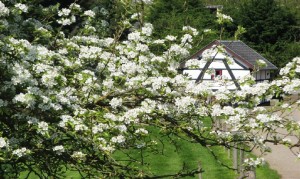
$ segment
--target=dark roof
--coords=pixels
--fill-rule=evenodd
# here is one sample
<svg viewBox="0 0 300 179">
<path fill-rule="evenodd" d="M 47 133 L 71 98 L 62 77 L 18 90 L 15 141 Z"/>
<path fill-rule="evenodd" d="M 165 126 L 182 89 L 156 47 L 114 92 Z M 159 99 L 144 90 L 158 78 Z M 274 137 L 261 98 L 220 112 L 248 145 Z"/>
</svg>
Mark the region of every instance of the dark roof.
<svg viewBox="0 0 300 179">
<path fill-rule="evenodd" d="M 259 59 L 264 60 L 267 64 L 267 66 L 260 69 L 269 69 L 274 70 L 278 69 L 275 65 L 270 62 L 265 58 L 247 45 L 244 42 L 240 41 L 228 41 L 220 40 L 222 41 L 217 41 L 225 47 L 226 47 L 241 57 L 246 60 L 253 66 L 255 65 L 257 60 Z"/>
<path fill-rule="evenodd" d="M 256 64 L 256 61 L 260 59 L 265 61 L 267 64 L 267 66 L 259 69 L 262 70 L 277 70 L 278 68 L 261 55 L 247 45 L 243 42 L 239 40 L 238 41 L 230 40 L 215 40 L 197 52 L 188 59 L 191 59 L 200 57 L 204 50 L 210 48 L 214 45 L 223 45 L 227 52 L 228 53 L 238 62 L 240 62 L 245 66 L 250 69 L 253 69 Z M 185 61 L 180 64 L 180 69 L 184 68 L 185 64 Z"/>
</svg>

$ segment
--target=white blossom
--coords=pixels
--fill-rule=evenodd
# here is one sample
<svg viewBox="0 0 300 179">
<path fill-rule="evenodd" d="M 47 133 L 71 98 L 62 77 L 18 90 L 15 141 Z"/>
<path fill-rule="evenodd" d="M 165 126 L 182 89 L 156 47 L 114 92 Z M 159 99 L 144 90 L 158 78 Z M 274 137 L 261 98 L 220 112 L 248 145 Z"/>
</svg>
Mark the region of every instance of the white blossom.
<svg viewBox="0 0 300 179">
<path fill-rule="evenodd" d="M 7 16 L 9 14 L 9 10 L 0 0 L 0 17 L 3 16 Z"/>
<path fill-rule="evenodd" d="M 64 26 L 69 25 L 70 25 L 75 22 L 76 22 L 76 18 L 73 14 L 71 17 L 67 18 L 62 18 L 56 21 L 58 22 L 58 23 Z"/>
<path fill-rule="evenodd" d="M 143 28 L 142 26 L 142 34 L 147 35 L 145 36 L 150 36 L 152 33 L 153 28 L 152 24 L 148 23 L 146 23 L 145 23 Z"/>
<path fill-rule="evenodd" d="M 114 108 L 116 109 L 117 107 L 122 106 L 122 98 L 113 98 L 110 102 L 109 104 Z"/>
<path fill-rule="evenodd" d="M 48 123 L 43 121 L 39 122 L 38 123 L 38 132 L 42 134 L 46 134 L 48 131 Z"/>
<path fill-rule="evenodd" d="M 28 7 L 24 4 L 19 3 L 15 4 L 16 9 L 17 8 L 23 12 L 28 12 Z"/>
<path fill-rule="evenodd" d="M 35 98 L 34 99 L 33 95 L 29 94 L 25 94 L 22 93 L 18 94 L 14 97 L 13 102 L 15 103 L 19 102 L 28 105 L 25 107 L 29 108 L 29 107 L 33 108 L 35 103 L 36 103 Z"/>
<path fill-rule="evenodd" d="M 112 137 L 111 140 L 112 143 L 124 143 L 125 141 L 125 137 L 122 135 L 117 135 L 119 136 Z"/>
<path fill-rule="evenodd" d="M 189 26 L 184 26 L 183 28 L 183 32 L 184 31 L 190 32 L 188 31 L 192 32 L 192 35 L 197 36 L 199 32 L 198 33 L 197 29 L 194 28 Z"/>
<path fill-rule="evenodd" d="M 141 36 L 140 32 L 135 31 L 137 32 L 133 32 L 129 34 L 128 35 L 128 40 L 134 41 L 138 41 L 141 40 Z"/>
<path fill-rule="evenodd" d="M 73 3 L 71 4 L 70 4 L 69 8 L 72 9 L 76 10 L 81 11 L 81 8 L 79 4 Z"/>
<path fill-rule="evenodd" d="M 187 97 L 176 98 L 175 101 L 175 105 L 176 105 L 178 110 L 182 112 L 187 113 L 190 109 L 190 107 L 193 107 L 196 101 L 196 100 L 190 97 L 191 96 L 185 96 Z"/>
<path fill-rule="evenodd" d="M 223 14 L 218 10 L 217 13 L 218 23 L 222 24 L 226 22 L 233 22 L 233 20 L 230 16 Z"/>
<path fill-rule="evenodd" d="M 138 129 L 134 132 L 137 134 L 142 134 L 147 135 L 148 133 L 149 132 L 145 129 L 141 128 L 139 129 Z"/>
<path fill-rule="evenodd" d="M 264 158 L 255 158 L 257 159 L 252 158 L 248 158 L 244 160 L 244 165 L 248 166 L 257 167 L 259 165 L 261 165 L 265 163 L 265 162 Z"/>
<path fill-rule="evenodd" d="M 58 16 L 68 16 L 71 12 L 71 10 L 66 8 L 64 8 L 59 11 L 58 12 Z"/>
<path fill-rule="evenodd" d="M 94 18 L 95 16 L 95 12 L 92 11 L 92 10 L 88 10 L 84 12 L 84 16 L 85 14 L 86 16 Z"/>
<path fill-rule="evenodd" d="M 16 157 L 21 157 L 25 155 L 31 151 L 26 148 L 24 146 L 23 148 L 14 150 L 12 153 L 12 154 L 18 156 Z"/>
<path fill-rule="evenodd" d="M 167 40 L 171 41 L 175 41 L 177 37 L 170 35 L 168 35 L 164 38 Z"/>
<path fill-rule="evenodd" d="M 59 155 L 61 155 L 65 150 L 63 146 L 62 145 L 58 145 L 58 146 L 53 147 L 53 151 L 57 153 Z"/>
<path fill-rule="evenodd" d="M 85 159 L 86 154 L 85 154 L 80 151 L 76 151 L 72 153 L 74 154 L 71 155 L 71 157 L 76 159 L 83 160 Z"/>
<path fill-rule="evenodd" d="M 185 34 L 181 39 L 181 44 L 190 43 L 193 41 L 192 36 L 189 34 Z"/>
<path fill-rule="evenodd" d="M 7 146 L 7 143 L 4 138 L 0 137 L 0 149 Z"/>
</svg>

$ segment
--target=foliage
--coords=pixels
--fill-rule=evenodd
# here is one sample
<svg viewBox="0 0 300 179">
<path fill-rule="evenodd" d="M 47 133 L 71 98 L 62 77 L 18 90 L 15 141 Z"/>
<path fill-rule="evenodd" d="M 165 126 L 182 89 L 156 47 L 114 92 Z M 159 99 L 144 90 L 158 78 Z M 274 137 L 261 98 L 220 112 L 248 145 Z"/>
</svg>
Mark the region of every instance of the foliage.
<svg viewBox="0 0 300 179">
<path fill-rule="evenodd" d="M 298 26 L 296 16 L 292 13 L 290 9 L 281 6 L 274 0 L 248 0 L 250 1 L 245 1 L 238 6 L 238 9 L 234 8 L 231 9 L 229 14 L 233 16 L 236 21 L 236 24 L 242 25 L 246 30 L 247 32 L 243 34 L 242 38 L 245 42 L 249 44 L 258 51 L 265 55 L 269 60 L 279 67 L 283 67 L 291 59 L 285 56 L 290 56 L 294 57 L 299 55 L 299 52 L 295 51 L 290 54 L 285 54 L 284 52 L 289 46 L 288 44 L 300 40 L 299 36 L 300 32 Z M 296 53 L 296 55 L 294 56 L 291 55 Z"/>
<path fill-rule="evenodd" d="M 111 35 L 107 17 L 110 11 L 99 5 L 90 10 L 73 3 L 66 7 L 62 7 L 58 4 L 42 5 L 35 1 L 22 1 L 25 5 L 12 0 L 0 1 L 0 79 L 0 175 L 6 178 L 17 178 L 22 171 L 30 171 L 42 178 L 62 178 L 65 170 L 77 171 L 84 178 L 94 177 L 107 178 L 159 177 L 146 170 L 141 169 L 145 162 L 138 162 L 129 155 L 121 160 L 114 156 L 116 152 L 127 150 L 150 151 L 159 156 L 157 143 L 162 139 L 153 135 L 149 127 L 161 128 L 163 136 L 185 136 L 187 141 L 196 143 L 204 147 L 224 146 L 232 149 L 235 143 L 257 147 L 267 153 L 266 141 L 286 145 L 293 149 L 298 149 L 298 145 L 289 143 L 277 133 L 277 128 L 283 128 L 292 134 L 299 135 L 300 127 L 298 123 L 277 115 L 258 106 L 261 99 L 270 99 L 275 95 L 291 94 L 299 88 L 300 59 L 296 58 L 280 71 L 281 78 L 272 82 L 255 84 L 251 76 L 241 80 L 242 89 L 232 93 L 225 88 L 216 92 L 212 91 L 207 83 L 194 84 L 188 77 L 177 72 L 178 64 L 188 56 L 192 46 L 193 36 L 197 36 L 198 31 L 190 26 L 182 27 L 182 34 L 167 35 L 164 39 L 152 38 L 153 25 L 145 22 L 142 15 L 146 6 L 151 4 L 152 0 L 128 0 L 116 1 L 121 9 L 119 22 L 114 25 L 116 30 Z M 202 60 L 212 60 L 211 55 L 224 52 L 221 47 L 213 47 Z M 129 15 L 136 15 L 141 27 L 136 29 L 129 23 Z M 191 170 L 184 173 L 176 173 L 172 176 L 192 176 L 201 171 Z M 279 104 L 275 110 L 282 110 L 288 108 L 290 104 Z M 227 124 L 227 129 L 220 129 L 217 125 L 221 121 Z M 256 166 L 259 164 L 248 158 L 246 165 Z M 203 121 L 210 119 L 212 124 L 208 126 Z M 158 52 L 153 49 L 163 48 Z M 131 29 L 127 34 L 125 29 Z M 215 101 L 209 101 L 213 96 Z M 300 151 L 294 151 L 297 156 Z M 124 165 L 124 160 L 129 161 Z M 218 18 L 226 17 L 222 15 Z"/>
<path fill-rule="evenodd" d="M 242 25 L 246 30 L 248 32 L 241 36 L 243 40 L 253 48 L 263 55 L 278 67 L 282 67 L 291 60 L 290 59 L 300 55 L 299 51 L 295 50 L 291 50 L 297 48 L 289 48 L 298 43 L 300 39 L 299 32 L 300 21 L 299 0 L 264 0 L 260 1 L 256 0 L 242 0 L 238 1 L 232 0 L 223 1 L 217 0 L 203 0 L 204 5 L 223 5 L 223 11 L 232 16 L 234 20 L 233 25 L 228 28 L 227 29 L 232 36 L 238 25 Z"/>
<path fill-rule="evenodd" d="M 159 38 L 163 38 L 170 34 L 180 34 L 181 32 L 182 26 L 188 25 L 194 27 L 200 31 L 200 35 L 194 38 L 194 45 L 192 49 L 192 52 L 199 50 L 199 47 L 203 46 L 210 42 L 218 36 L 213 34 L 213 30 L 218 28 L 215 22 L 216 19 L 214 14 L 211 14 L 207 8 L 206 10 L 200 0 L 193 1 L 189 0 L 156 0 L 153 5 L 149 12 L 147 20 L 152 23 L 155 29 L 154 36 Z M 209 30 L 211 35 L 207 36 L 204 32 Z M 205 38 L 202 38 L 204 34 Z"/>
<path fill-rule="evenodd" d="M 238 23 L 239 23 L 247 29 L 247 31 L 244 36 L 245 39 L 256 44 L 260 44 L 264 45 L 267 43 L 273 44 L 279 41 L 290 39 L 287 36 L 290 30 L 292 25 L 295 25 L 295 19 L 289 12 L 278 6 L 274 0 L 253 0 L 248 3 L 243 4 L 240 9 L 239 16 L 237 19 Z"/>
</svg>

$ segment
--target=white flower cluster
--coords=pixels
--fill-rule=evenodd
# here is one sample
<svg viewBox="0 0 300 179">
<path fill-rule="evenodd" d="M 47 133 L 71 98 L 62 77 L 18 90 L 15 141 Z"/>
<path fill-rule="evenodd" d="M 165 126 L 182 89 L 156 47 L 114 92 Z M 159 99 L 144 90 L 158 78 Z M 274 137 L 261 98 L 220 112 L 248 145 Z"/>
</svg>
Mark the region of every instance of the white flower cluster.
<svg viewBox="0 0 300 179">
<path fill-rule="evenodd" d="M 153 25 L 149 23 L 145 23 L 141 30 L 142 34 L 146 35 L 147 36 L 151 36 L 153 29 Z"/>
<path fill-rule="evenodd" d="M 196 99 L 191 98 L 190 96 L 187 96 L 185 97 L 176 98 L 175 100 L 175 104 L 177 107 L 178 111 L 185 113 L 188 113 L 194 106 L 196 102 Z"/>
<path fill-rule="evenodd" d="M 232 94 L 231 93 L 228 89 L 224 88 L 221 88 L 221 89 L 215 92 L 215 96 L 217 100 L 221 101 L 222 100 L 229 100 L 230 98 L 228 97 Z"/>
<path fill-rule="evenodd" d="M 255 158 L 257 159 L 252 158 L 248 158 L 244 160 L 244 165 L 250 167 L 256 167 L 260 165 L 263 165 L 265 162 L 264 158 Z"/>
<path fill-rule="evenodd" d="M 28 8 L 25 4 L 18 3 L 14 5 L 16 6 L 15 7 L 22 11 L 22 12 L 26 12 L 24 13 L 28 12 Z"/>
<path fill-rule="evenodd" d="M 247 74 L 249 75 L 246 75 L 238 79 L 238 82 L 241 84 L 249 82 L 249 83 L 253 83 L 255 80 L 255 79 L 251 74 Z"/>
<path fill-rule="evenodd" d="M 213 31 L 210 29 L 204 29 L 203 32 L 206 33 L 211 33 Z"/>
<path fill-rule="evenodd" d="M 64 8 L 59 11 L 58 12 L 58 16 L 69 16 L 71 12 L 71 10 L 66 8 Z"/>
<path fill-rule="evenodd" d="M 193 40 L 191 35 L 189 34 L 184 34 L 184 35 L 181 39 L 181 44 L 184 45 L 187 43 L 192 43 Z"/>
<path fill-rule="evenodd" d="M 197 36 L 199 34 L 198 30 L 192 27 L 188 26 L 184 26 L 183 29 L 183 31 L 191 32 L 193 36 Z"/>
<path fill-rule="evenodd" d="M 89 17 L 94 18 L 95 16 L 95 12 L 91 10 L 88 10 L 84 12 L 84 15 Z"/>
<path fill-rule="evenodd" d="M 280 118 L 277 114 L 270 115 L 264 114 L 258 114 L 256 117 L 256 118 L 259 122 L 266 123 L 272 122 L 275 121 L 279 121 L 281 120 L 281 116 Z"/>
<path fill-rule="evenodd" d="M 281 68 L 280 72 L 278 73 L 283 76 L 283 75 L 287 75 L 290 71 L 291 69 L 294 65 L 294 63 L 292 62 L 288 62 L 290 63 L 287 63 L 285 67 Z"/>
<path fill-rule="evenodd" d="M 43 121 L 39 122 L 38 123 L 38 132 L 44 135 L 45 134 L 48 132 L 48 123 Z"/>
<path fill-rule="evenodd" d="M 80 48 L 80 52 L 79 56 L 80 60 L 82 58 L 95 58 L 99 57 L 102 51 L 102 48 L 93 46 L 81 46 Z"/>
<path fill-rule="evenodd" d="M 254 84 L 256 85 L 250 86 L 246 85 L 242 86 L 242 90 L 241 92 L 248 94 L 256 95 L 261 96 L 265 94 L 266 94 L 267 90 L 269 90 L 269 89 L 271 85 L 271 84 L 266 81 L 267 82 L 260 83 Z"/>
<path fill-rule="evenodd" d="M 149 132 L 145 129 L 142 128 L 138 129 L 134 132 L 137 134 L 147 135 L 148 133 Z"/>
<path fill-rule="evenodd" d="M 64 26 L 69 25 L 70 25 L 75 22 L 76 22 L 76 17 L 74 16 L 69 17 L 71 18 L 62 18 L 59 20 L 57 20 L 58 23 Z"/>
<path fill-rule="evenodd" d="M 113 98 L 110 102 L 109 104 L 113 107 L 112 108 L 116 109 L 117 107 L 122 106 L 122 98 Z"/>
<path fill-rule="evenodd" d="M 214 130 L 216 131 L 212 131 L 209 133 L 218 137 L 216 138 L 226 139 L 224 140 L 232 138 L 232 133 L 227 131 L 226 131 Z"/>
<path fill-rule="evenodd" d="M 1 137 L 0 138 L 0 149 L 6 147 L 7 145 L 7 143 L 5 139 Z"/>
<path fill-rule="evenodd" d="M 71 3 L 69 7 L 70 9 L 75 10 L 81 11 L 81 9 L 80 5 L 75 3 Z"/>
<path fill-rule="evenodd" d="M 212 47 L 207 49 L 202 52 L 202 59 L 200 59 L 204 61 L 208 61 L 210 60 L 215 56 L 218 54 L 218 49 L 214 46 Z"/>
<path fill-rule="evenodd" d="M 115 136 L 111 138 L 111 142 L 114 143 L 120 143 L 118 144 L 123 143 L 124 143 L 126 139 L 125 138 L 123 135 L 117 135 L 119 136 Z"/>
<path fill-rule="evenodd" d="M 170 80 L 170 78 L 166 77 L 154 77 L 150 78 L 147 82 L 144 82 L 144 85 L 149 84 L 151 84 L 152 89 L 150 90 L 156 91 L 166 86 L 167 86 L 167 84 Z"/>
<path fill-rule="evenodd" d="M 220 12 L 220 10 L 217 11 L 217 16 L 218 20 L 216 21 L 220 24 L 223 24 L 227 22 L 233 22 L 233 19 L 231 17 Z"/>
<path fill-rule="evenodd" d="M 23 148 L 14 150 L 12 153 L 12 154 L 18 156 L 16 157 L 21 157 L 25 155 L 31 151 L 26 148 L 24 146 Z"/>
<path fill-rule="evenodd" d="M 300 85 L 300 80 L 298 79 L 294 79 L 286 83 L 284 87 L 283 86 L 283 91 L 288 94 L 292 94 L 296 92 L 295 91 L 299 89 Z"/>
<path fill-rule="evenodd" d="M 73 152 L 74 153 L 70 156 L 73 158 L 80 160 L 85 160 L 86 154 L 85 154 L 80 151 L 77 151 Z"/>
<path fill-rule="evenodd" d="M 141 104 L 141 110 L 148 114 L 155 110 L 157 105 L 157 102 L 149 99 L 144 100 Z"/>
<path fill-rule="evenodd" d="M 179 56 L 183 58 L 183 57 L 187 57 L 189 55 L 189 51 L 185 48 L 179 45 L 175 44 L 171 46 L 169 50 L 169 53 L 175 55 L 175 56 Z"/>
<path fill-rule="evenodd" d="M 96 134 L 99 132 L 103 132 L 105 130 L 109 129 L 109 125 L 107 124 L 99 123 L 101 124 L 95 125 L 93 128 L 92 126 L 92 131 L 95 135 Z"/>
<path fill-rule="evenodd" d="M 171 41 L 175 41 L 177 37 L 176 36 L 168 35 L 165 37 L 166 40 Z"/>
<path fill-rule="evenodd" d="M 28 105 L 25 107 L 30 108 L 34 108 L 34 104 L 36 103 L 35 98 L 34 99 L 33 95 L 29 94 L 25 94 L 21 93 L 19 94 L 18 94 L 14 97 L 13 102 L 15 103 L 19 102 Z"/>
<path fill-rule="evenodd" d="M 260 64 L 266 65 L 266 62 L 264 60 L 260 59 L 259 60 L 258 58 L 257 63 Z"/>
<path fill-rule="evenodd" d="M 211 83 L 205 82 L 199 83 L 197 84 L 191 81 L 189 83 L 185 83 L 186 82 L 182 77 L 182 82 L 180 82 L 176 81 L 176 85 L 177 84 L 183 83 L 186 87 L 185 91 L 188 93 L 191 93 L 193 95 L 201 95 L 205 96 L 208 95 L 212 95 L 212 93 L 213 93 L 211 89 L 210 90 Z"/>
<path fill-rule="evenodd" d="M 141 33 L 136 31 L 133 32 L 132 31 L 129 35 L 128 33 L 128 40 L 133 41 L 140 41 L 141 39 Z"/>
<path fill-rule="evenodd" d="M 63 146 L 62 145 L 58 145 L 58 146 L 53 147 L 53 151 L 57 153 L 59 155 L 61 155 L 65 150 Z"/>
<path fill-rule="evenodd" d="M 3 16 L 7 16 L 8 15 L 10 11 L 9 10 L 5 5 L 5 4 L 2 3 L 2 1 L 0 1 L 0 17 Z"/>
<path fill-rule="evenodd" d="M 76 18 L 75 15 L 72 15 L 72 10 L 76 10 L 80 11 L 81 10 L 80 5 L 73 3 L 68 7 L 70 8 L 64 8 L 58 11 L 58 16 L 61 17 L 61 18 L 57 20 L 58 24 L 61 24 L 63 26 L 70 25 L 75 22 L 76 22 Z"/>
</svg>

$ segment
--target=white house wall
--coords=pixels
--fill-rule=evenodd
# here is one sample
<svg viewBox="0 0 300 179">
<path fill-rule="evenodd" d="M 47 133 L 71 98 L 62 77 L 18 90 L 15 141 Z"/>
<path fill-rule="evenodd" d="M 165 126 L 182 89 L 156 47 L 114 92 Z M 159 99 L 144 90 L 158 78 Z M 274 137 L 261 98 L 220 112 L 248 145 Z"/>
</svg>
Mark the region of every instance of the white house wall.
<svg viewBox="0 0 300 179">
<path fill-rule="evenodd" d="M 191 79 L 197 79 L 200 74 L 201 70 L 184 70 L 183 73 L 188 75 Z M 250 74 L 250 70 L 232 70 L 233 73 L 236 79 L 243 77 Z M 229 70 L 222 70 L 222 78 L 231 79 L 232 79 L 228 71 Z M 210 75 L 209 71 L 208 69 L 204 75 L 203 79 L 206 80 L 210 80 L 211 78 L 211 73 Z"/>
<path fill-rule="evenodd" d="M 218 54 L 211 64 L 210 65 L 203 78 L 204 80 L 209 79 L 211 79 L 211 75 L 210 71 L 215 69 L 220 70 L 222 70 L 222 75 L 224 78 L 231 79 L 231 78 L 226 68 L 224 62 L 219 58 L 224 58 L 224 56 Z M 240 65 L 234 61 L 233 62 L 232 64 L 228 64 L 230 69 L 232 69 L 233 73 L 237 79 L 244 76 L 250 74 L 250 71 L 248 70 L 243 70 L 244 68 Z M 182 72 L 185 74 L 186 74 L 192 78 L 190 79 L 197 79 L 201 71 L 204 67 L 207 62 L 208 61 L 201 60 L 200 62 L 199 69 L 187 69 Z"/>
<path fill-rule="evenodd" d="M 226 69 L 226 68 L 222 60 L 215 59 L 210 65 L 208 68 L 211 69 Z M 243 67 L 238 64 L 234 62 L 235 63 L 229 64 L 228 64 L 231 70 L 232 69 L 243 69 Z M 199 66 L 201 70 L 202 69 L 203 69 L 206 63 L 207 63 L 206 61 L 202 61 Z"/>
<path fill-rule="evenodd" d="M 234 75 L 236 79 L 238 79 L 250 74 L 250 70 L 232 70 L 232 72 Z M 226 70 L 222 70 L 222 76 L 227 77 L 225 78 L 231 79 L 231 77 L 228 71 Z"/>
<path fill-rule="evenodd" d="M 259 71 L 253 74 L 253 75 L 256 79 L 257 80 L 261 80 L 270 79 L 270 71 L 268 70 L 263 70 Z"/>
</svg>

